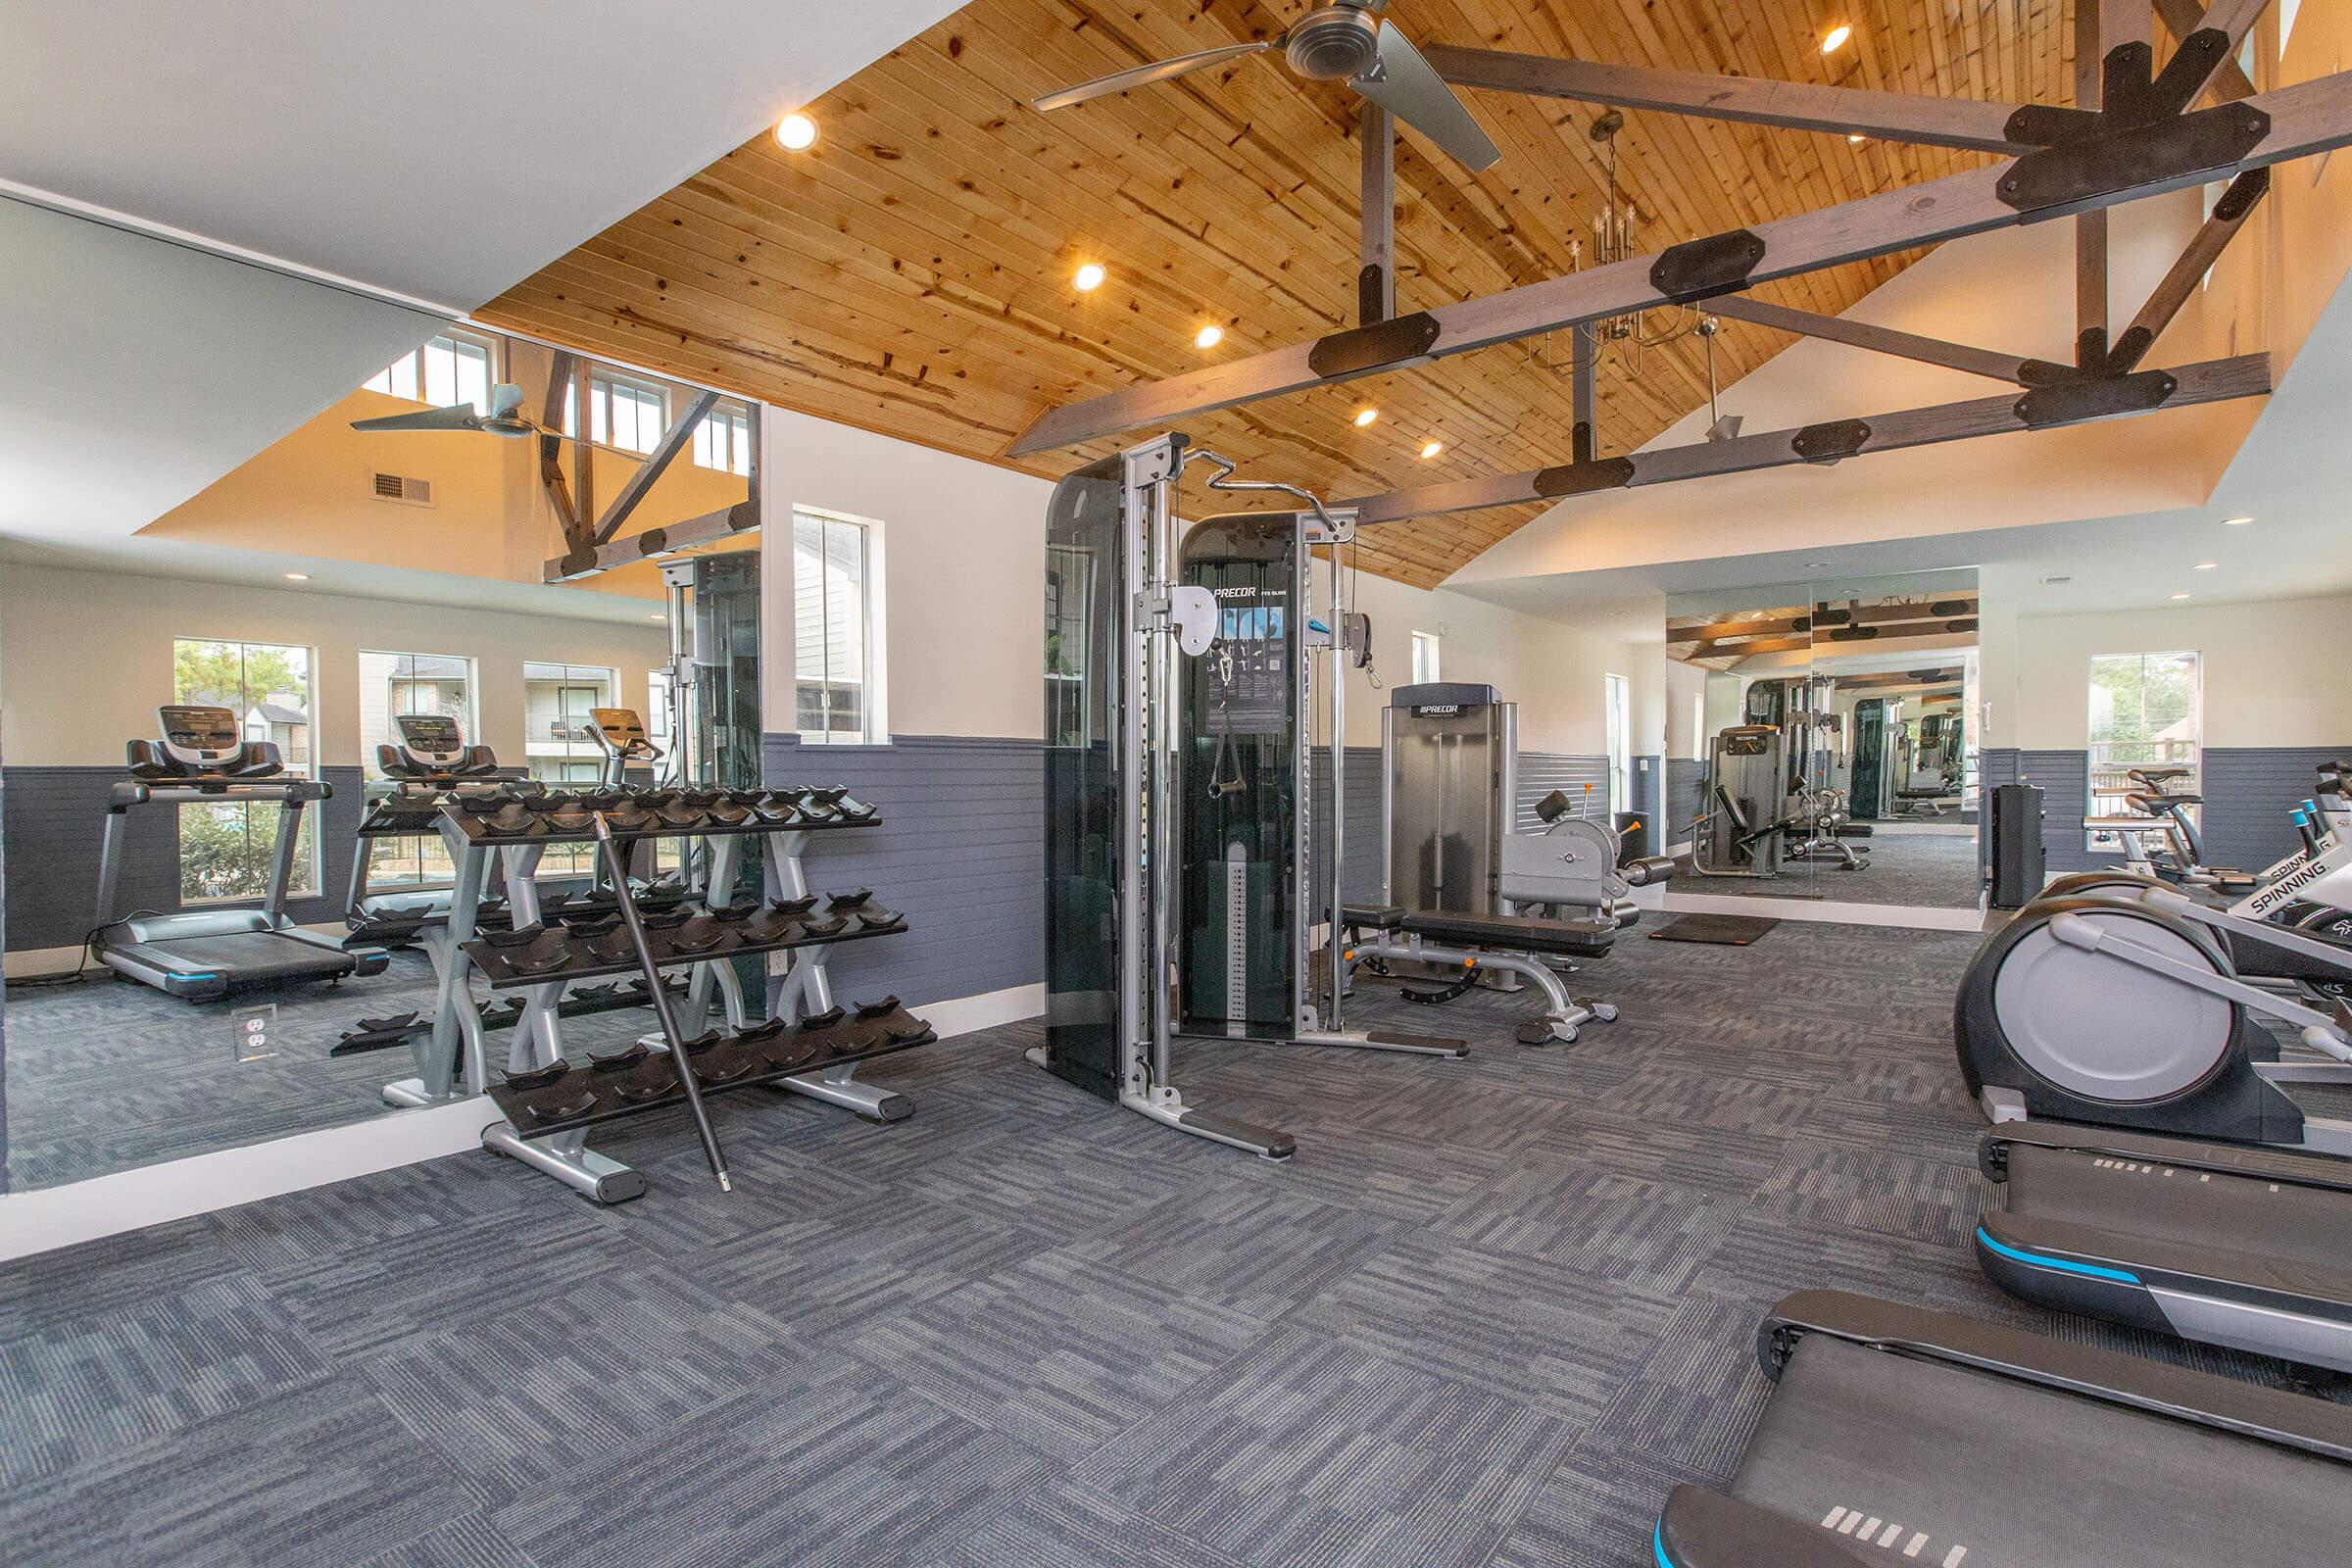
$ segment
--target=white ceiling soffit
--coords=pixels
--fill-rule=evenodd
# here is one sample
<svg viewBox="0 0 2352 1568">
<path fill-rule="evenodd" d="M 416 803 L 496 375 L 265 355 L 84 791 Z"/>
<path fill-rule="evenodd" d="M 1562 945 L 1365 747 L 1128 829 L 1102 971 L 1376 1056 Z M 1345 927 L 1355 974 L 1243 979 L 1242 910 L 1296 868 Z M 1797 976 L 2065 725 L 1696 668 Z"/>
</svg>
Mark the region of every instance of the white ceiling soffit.
<svg viewBox="0 0 2352 1568">
<path fill-rule="evenodd" d="M 1862 579 L 1947 567 L 1976 566 L 1986 606 L 2028 614 L 2171 607 L 2176 593 L 2189 593 L 2193 603 L 2256 602 L 2352 594 L 2352 551 L 2344 544 L 2343 498 L 2352 494 L 2352 443 L 2343 439 L 2343 409 L 2352 406 L 2352 285 L 2336 291 L 2216 486 L 2199 504 L 2097 514 L 2030 525 L 1903 537 L 1471 582 L 1451 578 L 1448 589 L 1543 616 L 1585 623 L 1597 609 L 1645 592 L 1681 596 L 1796 581 Z M 1861 477 L 1865 460 L 1802 478 L 1833 486 Z M 2002 436 L 1981 443 L 1992 459 L 2000 443 L 2042 438 Z M 2232 516 L 2252 516 L 2253 526 L 2226 526 Z M 2158 427 L 2162 415 L 2138 423 Z"/>
<path fill-rule="evenodd" d="M 685 8 L 593 0 L 552 5 L 435 0 L 291 6 L 260 0 L 160 6 L 147 0 L 29 0 L 6 7 L 6 47 L 0 50 L 0 178 L 460 311 L 472 309 L 736 147 L 784 111 L 804 104 L 955 10 L 956 0 L 709 0 Z"/>
<path fill-rule="evenodd" d="M 0 297 L 21 303 L 0 318 L 0 536 L 63 542 L 131 534 L 305 420 L 438 326 L 438 318 L 18 201 L 0 199 Z"/>
</svg>

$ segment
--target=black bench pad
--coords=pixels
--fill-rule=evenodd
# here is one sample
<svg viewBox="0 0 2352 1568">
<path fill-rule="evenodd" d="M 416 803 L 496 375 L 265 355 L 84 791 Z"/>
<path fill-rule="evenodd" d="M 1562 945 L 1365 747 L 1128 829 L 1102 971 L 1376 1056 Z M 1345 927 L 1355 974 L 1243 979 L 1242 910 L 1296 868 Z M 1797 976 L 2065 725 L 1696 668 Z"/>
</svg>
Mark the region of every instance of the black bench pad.
<svg viewBox="0 0 2352 1568">
<path fill-rule="evenodd" d="M 1369 905 L 1347 904 L 1342 906 L 1342 924 L 1348 927 L 1360 928 L 1395 929 L 1402 920 L 1406 912 L 1402 906 L 1392 905 L 1375 906 Z"/>
<path fill-rule="evenodd" d="M 1405 914 L 1397 924 L 1404 932 L 1466 947 L 1591 956 L 1604 955 L 1611 950 L 1615 928 L 1613 922 L 1598 926 L 1520 915 L 1484 915 L 1431 911 Z"/>
</svg>

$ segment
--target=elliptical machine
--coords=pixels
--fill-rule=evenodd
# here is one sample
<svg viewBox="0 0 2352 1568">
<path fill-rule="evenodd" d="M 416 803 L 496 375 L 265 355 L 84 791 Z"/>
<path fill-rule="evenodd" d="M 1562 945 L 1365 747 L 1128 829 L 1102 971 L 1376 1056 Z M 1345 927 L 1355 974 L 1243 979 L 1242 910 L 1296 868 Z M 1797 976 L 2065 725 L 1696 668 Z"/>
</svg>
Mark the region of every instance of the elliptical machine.
<svg viewBox="0 0 2352 1568">
<path fill-rule="evenodd" d="M 2352 1079 L 2352 1010 L 2338 998 L 2326 1009 L 2246 982 L 2232 958 L 2232 949 L 2259 946 L 2343 974 L 2349 965 L 2343 945 L 2270 920 L 2298 899 L 2335 909 L 2352 908 L 2352 833 L 2314 839 L 2236 904 L 2223 908 L 2154 881 L 2044 896 L 1984 941 L 1962 979 L 1955 1013 L 1955 1039 L 1965 1079 L 1989 1120 L 2041 1119 L 2089 1123 L 2352 1155 L 2352 1124 L 2308 1117 L 2276 1084 Z M 2253 1013 L 2286 1022 L 2317 1059 L 2284 1060 Z"/>
</svg>

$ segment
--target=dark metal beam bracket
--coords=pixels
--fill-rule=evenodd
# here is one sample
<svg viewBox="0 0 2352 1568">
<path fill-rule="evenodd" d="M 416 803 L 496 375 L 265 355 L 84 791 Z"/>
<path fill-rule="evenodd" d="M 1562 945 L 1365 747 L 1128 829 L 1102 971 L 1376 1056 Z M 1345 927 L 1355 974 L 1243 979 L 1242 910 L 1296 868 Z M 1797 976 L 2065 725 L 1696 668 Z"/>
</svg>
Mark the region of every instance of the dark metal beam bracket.
<svg viewBox="0 0 2352 1568">
<path fill-rule="evenodd" d="M 2021 157 L 1995 186 L 1999 200 L 2032 222 L 2098 209 L 2113 192 L 2128 188 L 2148 195 L 2204 181 L 2235 167 L 2263 141 L 2271 126 L 2270 116 L 2246 103 L 2234 103 L 2152 122 L 2126 126 L 2089 139 L 2059 144 Z"/>
<path fill-rule="evenodd" d="M 1857 454 L 1868 441 L 1872 432 L 1868 422 L 1861 419 L 1842 419 L 1816 423 L 1799 428 L 1791 442 L 1791 450 L 1807 464 L 1831 465 Z"/>
<path fill-rule="evenodd" d="M 2074 384 L 2039 388 L 2026 393 L 2015 404 L 2015 414 L 2025 428 L 2037 430 L 2153 410 L 2162 406 L 2178 389 L 2179 381 L 2167 371 L 2145 371 L 2080 382 Z"/>
<path fill-rule="evenodd" d="M 1308 364 L 1316 375 L 1326 378 L 1348 376 L 1419 361 L 1437 341 L 1442 323 L 1426 310 L 1332 333 L 1318 340 L 1309 351 Z"/>
<path fill-rule="evenodd" d="M 1743 289 L 1766 254 L 1766 241 L 1750 230 L 1741 228 L 1676 244 L 1661 251 L 1650 268 L 1649 280 L 1667 304 L 1685 304 Z"/>
<path fill-rule="evenodd" d="M 1634 464 L 1629 458 L 1621 456 L 1547 467 L 1538 473 L 1532 483 L 1536 494 L 1541 499 L 1555 499 L 1628 486 L 1634 475 Z"/>
</svg>

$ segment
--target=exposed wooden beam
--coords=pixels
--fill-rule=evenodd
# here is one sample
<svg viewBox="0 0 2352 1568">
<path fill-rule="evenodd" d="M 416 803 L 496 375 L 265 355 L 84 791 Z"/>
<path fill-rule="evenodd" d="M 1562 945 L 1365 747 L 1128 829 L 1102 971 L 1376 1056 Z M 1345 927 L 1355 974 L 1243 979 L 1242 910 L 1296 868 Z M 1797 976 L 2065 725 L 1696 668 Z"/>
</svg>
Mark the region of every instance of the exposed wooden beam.
<svg viewBox="0 0 2352 1568">
<path fill-rule="evenodd" d="M 662 440 L 619 490 L 595 526 L 591 543 L 599 547 L 611 541 L 634 511 L 646 492 L 657 482 L 691 438 L 692 433 L 719 399 L 719 393 L 707 389 L 699 392 L 681 418 L 665 431 Z"/>
<path fill-rule="evenodd" d="M 1704 302 L 1700 308 L 1721 317 L 1942 367 L 2019 385 L 2046 384 L 2065 377 L 2067 367 L 1952 343 L 1870 323 L 1780 306 L 1743 296 L 1726 295 Z"/>
<path fill-rule="evenodd" d="M 1742 641 L 1724 641 L 1699 644 L 1690 653 L 1681 657 L 1687 661 L 1726 657 L 1743 658 L 1748 656 L 1799 650 L 1812 646 L 1813 640 L 1809 635 L 1792 636 Z"/>
<path fill-rule="evenodd" d="M 541 480 L 567 547 L 576 549 L 587 543 L 586 533 L 575 510 L 561 460 L 563 441 L 558 435 L 542 434 L 538 439 Z M 575 356 L 568 350 L 557 348 L 552 361 L 540 426 L 543 431 L 561 430 L 564 389 L 570 383 Z"/>
<path fill-rule="evenodd" d="M 1725 619 L 1677 627 L 1669 623 L 1665 640 L 1671 644 L 1712 640 L 1729 636 L 1786 633 L 1809 629 L 1809 616 L 1769 616 L 1751 620 Z"/>
<path fill-rule="evenodd" d="M 2197 129 L 2240 138 L 2202 169 L 2138 165 L 2141 182 L 2118 189 L 2073 178 L 2103 146 L 2067 148 L 1841 204 L 1704 240 L 1438 308 L 1379 328 L 1381 344 L 1365 345 L 1348 334 L 1286 347 L 1064 405 L 1040 415 L 1007 450 L 1015 458 L 1071 446 L 1135 428 L 1411 366 L 1577 324 L 2010 225 L 2105 207 L 2352 143 L 2352 73 L 2273 89 L 2241 104 L 2200 112 Z M 1742 248 L 1744 271 L 1707 287 L 1676 289 L 1734 245 Z M 1427 333 L 1398 346 L 1414 326 Z"/>
<path fill-rule="evenodd" d="M 1585 485 L 1571 469 L 1557 467 L 1446 482 L 1344 502 L 1358 513 L 1359 525 L 1558 499 L 1594 490 L 1642 486 L 1819 462 L 1799 449 L 1805 429 L 1785 429 L 1727 440 L 1642 451 L 1610 461 L 1609 484 Z M 1866 416 L 1862 421 L 1837 421 L 1838 427 L 1866 426 L 1866 432 L 1841 455 L 1856 457 L 2028 429 L 2018 397 L 1998 396 Z M 2170 372 L 2176 388 L 2158 408 L 2172 409 L 2268 394 L 2272 387 L 2268 355 L 2260 354 L 2193 364 Z M 2093 416 L 2120 417 L 2156 409 L 2135 409 Z"/>
<path fill-rule="evenodd" d="M 1574 328 L 1572 332 L 1572 450 L 1576 462 L 1591 462 L 1596 454 L 1597 428 L 1597 370 L 1598 347 L 1594 329 L 1588 323 Z"/>
<path fill-rule="evenodd" d="M 2110 368 L 2118 373 L 2132 370 L 2167 327 L 2269 190 L 2271 175 L 2267 169 L 2241 172 L 2216 202 L 2212 213 L 2148 297 L 2124 332 L 2118 335 L 2109 356 Z"/>
<path fill-rule="evenodd" d="M 543 581 L 557 583 L 574 580 L 759 528 L 761 521 L 760 504 L 756 498 L 695 517 L 661 526 L 543 563 Z"/>
<path fill-rule="evenodd" d="M 1387 320 L 1396 316 L 1395 222 L 1395 123 L 1390 110 L 1365 100 L 1357 122 L 1361 151 L 1358 319 L 1364 324 Z"/>
<path fill-rule="evenodd" d="M 2154 10 L 2178 45 L 2205 26 L 2205 10 L 2197 0 L 2154 0 Z M 2234 51 L 2224 51 L 2225 57 L 2214 71 L 2205 87 L 2218 99 L 2226 102 L 2251 96 L 2256 88 L 2234 57 Z"/>
<path fill-rule="evenodd" d="M 1860 134 L 1896 141 L 1994 152 L 2021 153 L 2035 145 L 2015 135 L 2010 122 L 2019 106 L 1527 55 L 1426 44 L 1421 52 L 1441 75 L 1455 85 L 1838 134 Z"/>
<path fill-rule="evenodd" d="M 574 507 L 583 534 L 588 529 L 588 520 L 597 514 L 594 493 L 594 447 L 591 403 L 593 375 L 587 361 L 579 360 L 574 367 L 572 376 L 574 426 Z"/>
</svg>

